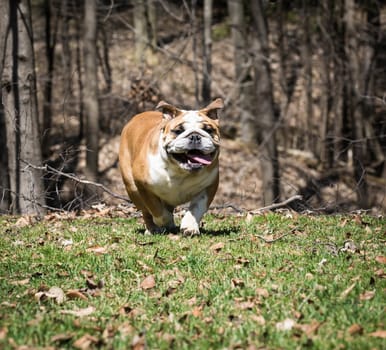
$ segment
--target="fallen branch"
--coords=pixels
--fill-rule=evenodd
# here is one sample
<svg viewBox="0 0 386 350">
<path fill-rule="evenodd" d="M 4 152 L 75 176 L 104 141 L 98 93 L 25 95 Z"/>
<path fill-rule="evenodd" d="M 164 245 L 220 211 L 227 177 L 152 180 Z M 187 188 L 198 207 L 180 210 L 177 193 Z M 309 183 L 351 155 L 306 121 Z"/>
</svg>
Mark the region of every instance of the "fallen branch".
<svg viewBox="0 0 386 350">
<path fill-rule="evenodd" d="M 291 231 L 280 236 L 274 239 L 267 239 L 263 236 L 259 235 L 253 235 L 253 236 L 258 238 L 262 240 L 266 243 L 273 243 L 285 237 L 286 236 L 287 236 L 294 232 L 294 230 L 291 230 Z"/>
<path fill-rule="evenodd" d="M 226 205 L 210 206 L 209 210 L 221 210 L 225 209 L 230 208 L 236 212 L 239 213 L 243 213 L 246 211 L 242 209 L 241 209 L 236 206 L 232 204 L 224 204 Z"/>
<path fill-rule="evenodd" d="M 278 203 L 274 203 L 268 206 L 267 206 L 257 209 L 248 212 L 251 214 L 256 214 L 261 213 L 261 212 L 275 209 L 283 207 L 296 200 L 302 200 L 303 197 L 300 195 L 295 195 L 283 201 Z"/>
<path fill-rule="evenodd" d="M 117 194 L 112 191 L 102 184 L 88 180 L 84 180 L 74 175 L 63 172 L 48 165 L 47 164 L 43 166 L 37 166 L 23 160 L 21 160 L 22 162 L 26 164 L 26 167 L 23 169 L 26 170 L 29 168 L 32 168 L 36 170 L 40 170 L 45 171 L 49 173 L 53 173 L 67 178 L 79 183 L 87 185 L 91 185 L 100 188 L 111 196 L 115 198 L 123 200 L 127 202 L 131 202 L 128 197 Z"/>
</svg>

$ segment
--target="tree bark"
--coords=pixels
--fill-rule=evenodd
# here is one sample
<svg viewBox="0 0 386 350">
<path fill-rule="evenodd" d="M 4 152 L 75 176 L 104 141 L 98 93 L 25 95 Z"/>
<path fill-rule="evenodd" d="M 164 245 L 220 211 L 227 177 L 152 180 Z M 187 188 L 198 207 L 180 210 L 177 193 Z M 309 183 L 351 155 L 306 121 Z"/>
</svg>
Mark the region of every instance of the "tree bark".
<svg viewBox="0 0 386 350">
<path fill-rule="evenodd" d="M 211 60 L 212 52 L 212 37 L 211 33 L 212 23 L 212 0 L 204 0 L 204 29 L 203 34 L 204 38 L 203 49 L 203 71 L 202 94 L 202 99 L 203 105 L 209 104 L 211 100 L 211 78 L 212 64 Z"/>
<path fill-rule="evenodd" d="M 356 182 L 356 189 L 358 205 L 362 208 L 367 208 L 369 205 L 368 190 L 366 178 L 365 159 L 367 151 L 367 147 L 364 132 L 364 120 L 361 106 L 363 103 L 361 96 L 364 92 L 363 90 L 364 86 L 361 74 L 360 60 L 357 29 L 355 23 L 355 0 L 345 0 L 345 23 L 346 27 L 345 48 L 345 52 L 347 60 L 345 88 L 347 93 L 346 99 L 348 115 L 351 121 L 354 175 Z"/>
<path fill-rule="evenodd" d="M 85 7 L 84 32 L 84 69 L 85 73 L 84 78 L 84 106 L 87 123 L 86 128 L 86 144 L 87 148 L 86 163 L 86 176 L 92 181 L 96 181 L 98 178 L 98 163 L 99 141 L 99 116 L 98 93 L 97 50 L 97 13 L 96 0 L 85 0 Z"/>
<path fill-rule="evenodd" d="M 36 83 L 34 63 L 33 37 L 30 13 L 30 2 L 26 0 L 16 2 L 10 0 L 8 18 L 5 13 L 5 20 L 8 26 L 6 41 L 5 60 L 2 78 L 2 93 L 5 116 L 8 149 L 8 163 L 11 197 L 11 209 L 12 213 L 29 214 L 43 214 L 45 211 L 44 207 L 45 203 L 42 171 L 28 167 L 28 163 L 39 167 L 42 162 L 41 147 L 39 137 L 38 113 L 36 91 Z M 1 8 L 8 7 L 2 0 Z"/>
<path fill-rule="evenodd" d="M 78 140 L 82 140 L 84 136 L 85 130 L 84 123 L 85 125 L 84 110 L 84 98 L 83 94 L 84 90 L 83 85 L 82 59 L 81 40 L 82 42 L 82 24 L 80 19 L 76 17 L 75 22 L 75 36 L 76 44 L 75 53 L 76 51 L 75 59 L 77 74 L 77 78 L 78 98 L 77 96 L 79 119 L 79 125 Z"/>
<path fill-rule="evenodd" d="M 231 28 L 232 38 L 234 50 L 234 59 L 235 75 L 237 79 L 242 75 L 245 69 L 245 64 L 247 60 L 246 49 L 247 44 L 246 43 L 247 38 L 244 14 L 244 8 L 242 0 L 228 0 L 228 11 L 231 23 Z"/>
<path fill-rule="evenodd" d="M 44 86 L 43 116 L 43 126 L 42 131 L 43 135 L 42 140 L 42 151 L 44 159 L 49 157 L 49 138 L 52 121 L 52 91 L 54 70 L 56 41 L 58 25 L 58 16 L 52 25 L 52 19 L 51 2 L 48 0 L 44 0 L 45 18 L 45 50 L 47 66 L 46 79 Z"/>
<path fill-rule="evenodd" d="M 305 149 L 311 151 L 315 154 L 315 149 L 313 139 L 313 130 L 312 125 L 313 119 L 313 104 L 312 93 L 313 89 L 312 68 L 312 51 L 310 17 L 311 16 L 310 5 L 304 0 L 302 1 L 303 27 L 303 34 L 302 57 L 304 69 L 304 77 L 305 99 L 305 139 L 304 145 Z"/>
<path fill-rule="evenodd" d="M 157 12 L 156 1 L 154 0 L 147 0 L 147 23 L 149 36 L 149 40 L 153 51 L 156 46 L 157 46 Z"/>
<path fill-rule="evenodd" d="M 62 50 L 61 60 L 63 76 L 65 77 L 62 88 L 63 89 L 62 108 L 64 114 L 72 113 L 71 103 L 73 100 L 72 75 L 73 77 L 72 60 L 71 38 L 70 31 L 70 21 L 72 16 L 70 6 L 70 0 L 63 0 L 58 2 L 58 6 L 62 14 L 61 23 L 61 32 L 60 39 Z"/>
<path fill-rule="evenodd" d="M 155 47 L 157 42 L 156 27 L 156 8 L 154 2 L 151 0 L 134 0 L 134 13 L 133 11 L 134 18 L 135 40 L 135 58 L 136 62 L 142 64 L 144 63 L 152 65 L 157 63 L 156 57 L 153 53 L 153 47 Z"/>
<path fill-rule="evenodd" d="M 8 159 L 7 152 L 3 151 L 0 154 L 0 214 L 8 213 L 10 202 L 10 189 L 8 167 Z M 2 105 L 0 105 L 0 150 L 7 150 L 7 141 L 6 134 L 5 117 L 4 110 Z M 0 93 L 0 100 L 2 99 L 1 92 Z"/>
<path fill-rule="evenodd" d="M 279 165 L 276 139 L 274 107 L 272 85 L 269 61 L 268 36 L 268 28 L 263 11 L 263 5 L 261 0 L 251 1 L 251 7 L 255 34 L 254 63 L 255 83 L 256 93 L 255 114 L 258 119 L 254 126 L 249 126 L 255 128 L 260 142 L 259 150 L 261 154 L 260 158 L 262 179 L 263 179 L 263 204 L 265 205 L 278 201 L 280 197 Z"/>
<path fill-rule="evenodd" d="M 240 106 L 240 111 L 237 113 L 233 113 L 231 122 L 236 126 L 236 129 L 240 129 L 242 143 L 250 144 L 256 144 L 256 137 L 255 128 L 250 126 L 255 124 L 254 110 L 255 93 L 253 77 L 253 65 L 249 48 L 248 47 L 249 41 L 252 40 L 247 34 L 247 28 L 243 0 L 228 0 L 228 9 L 231 25 L 231 30 L 234 54 L 234 71 L 236 83 L 235 94 L 235 104 Z"/>
<path fill-rule="evenodd" d="M 5 112 L 2 104 L 0 102 L 0 149 L 3 150 L 0 154 L 0 213 L 7 213 L 10 205 L 10 189 L 8 167 L 7 143 L 5 117 Z M 0 81 L 2 84 L 3 66 L 5 58 L 5 51 L 7 38 L 9 34 L 8 20 L 9 12 L 9 2 L 6 0 L 1 0 L 0 2 L 2 10 L 0 14 Z M 2 92 L 0 89 L 0 101 L 2 101 Z"/>
</svg>

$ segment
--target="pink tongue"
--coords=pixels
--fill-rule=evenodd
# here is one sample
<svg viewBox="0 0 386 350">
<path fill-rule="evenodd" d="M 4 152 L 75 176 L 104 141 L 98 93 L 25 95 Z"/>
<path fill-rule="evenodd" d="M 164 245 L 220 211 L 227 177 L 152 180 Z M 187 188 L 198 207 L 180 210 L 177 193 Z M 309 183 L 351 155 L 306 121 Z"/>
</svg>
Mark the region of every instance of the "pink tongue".
<svg viewBox="0 0 386 350">
<path fill-rule="evenodd" d="M 205 165 L 207 165 L 211 164 L 211 159 L 210 155 L 198 154 L 189 154 L 187 155 L 189 159 L 191 161 Z"/>
</svg>

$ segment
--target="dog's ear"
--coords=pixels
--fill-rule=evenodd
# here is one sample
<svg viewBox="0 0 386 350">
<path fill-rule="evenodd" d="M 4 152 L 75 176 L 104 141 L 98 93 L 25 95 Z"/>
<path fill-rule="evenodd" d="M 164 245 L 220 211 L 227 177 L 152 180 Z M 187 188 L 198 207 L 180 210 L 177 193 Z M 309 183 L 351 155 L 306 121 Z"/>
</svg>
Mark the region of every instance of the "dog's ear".
<svg viewBox="0 0 386 350">
<path fill-rule="evenodd" d="M 220 98 L 218 98 L 212 102 L 206 107 L 199 112 L 201 112 L 207 115 L 209 118 L 214 119 L 218 119 L 217 111 L 218 109 L 222 109 L 224 106 L 223 100 Z"/>
<path fill-rule="evenodd" d="M 172 105 L 166 102 L 162 101 L 160 101 L 156 107 L 156 109 L 161 111 L 163 114 L 163 116 L 164 118 L 169 120 L 174 118 L 182 112 L 179 109 Z"/>
</svg>

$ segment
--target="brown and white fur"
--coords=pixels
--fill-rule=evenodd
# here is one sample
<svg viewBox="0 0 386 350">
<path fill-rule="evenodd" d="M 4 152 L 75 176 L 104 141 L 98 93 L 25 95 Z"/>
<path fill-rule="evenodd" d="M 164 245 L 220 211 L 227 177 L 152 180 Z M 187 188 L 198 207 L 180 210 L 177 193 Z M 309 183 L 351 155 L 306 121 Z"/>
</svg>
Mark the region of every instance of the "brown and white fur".
<svg viewBox="0 0 386 350">
<path fill-rule="evenodd" d="M 122 131 L 119 154 L 119 164 L 121 173 L 128 195 L 137 208 L 142 211 L 147 233 L 154 233 L 176 230 L 173 215 L 173 211 L 176 206 L 189 202 L 189 207 L 181 221 L 180 230 L 185 234 L 190 235 L 199 234 L 200 221 L 213 199 L 217 189 L 219 180 L 219 166 L 218 162 L 220 138 L 217 111 L 223 107 L 222 99 L 217 99 L 201 110 L 182 110 L 161 100 L 157 107 L 160 111 L 148 111 L 134 116 L 126 125 Z"/>
</svg>

